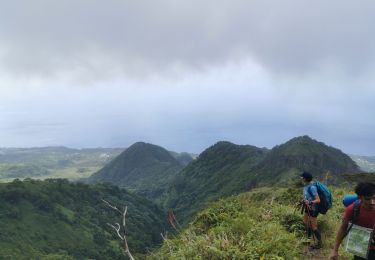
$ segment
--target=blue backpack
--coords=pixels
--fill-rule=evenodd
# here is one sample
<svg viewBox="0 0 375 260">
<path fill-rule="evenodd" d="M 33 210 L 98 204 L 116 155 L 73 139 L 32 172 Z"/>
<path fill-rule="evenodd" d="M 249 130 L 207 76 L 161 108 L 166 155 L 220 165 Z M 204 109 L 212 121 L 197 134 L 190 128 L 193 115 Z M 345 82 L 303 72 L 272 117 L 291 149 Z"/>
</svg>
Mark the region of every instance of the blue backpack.
<svg viewBox="0 0 375 260">
<path fill-rule="evenodd" d="M 317 209 L 319 213 L 324 214 L 332 207 L 332 195 L 328 188 L 322 183 L 318 181 L 315 181 L 312 185 L 315 185 L 317 189 L 318 194 L 320 199 L 320 203 L 318 204 L 317 205 Z M 313 196 L 310 189 L 311 189 L 311 186 L 310 186 L 308 190 L 309 194 L 313 197 Z"/>
</svg>

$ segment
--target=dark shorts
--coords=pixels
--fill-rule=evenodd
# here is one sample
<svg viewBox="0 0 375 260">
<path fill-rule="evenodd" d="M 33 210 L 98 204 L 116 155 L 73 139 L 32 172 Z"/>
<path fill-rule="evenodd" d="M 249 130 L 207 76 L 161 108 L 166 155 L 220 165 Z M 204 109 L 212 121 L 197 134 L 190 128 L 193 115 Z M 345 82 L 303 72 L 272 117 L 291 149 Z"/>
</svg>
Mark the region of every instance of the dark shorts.
<svg viewBox="0 0 375 260">
<path fill-rule="evenodd" d="M 316 206 L 312 206 L 312 209 L 310 210 L 307 209 L 307 207 L 305 207 L 305 213 L 306 213 L 310 216 L 316 218 L 319 214 L 318 210 L 317 210 Z"/>
</svg>

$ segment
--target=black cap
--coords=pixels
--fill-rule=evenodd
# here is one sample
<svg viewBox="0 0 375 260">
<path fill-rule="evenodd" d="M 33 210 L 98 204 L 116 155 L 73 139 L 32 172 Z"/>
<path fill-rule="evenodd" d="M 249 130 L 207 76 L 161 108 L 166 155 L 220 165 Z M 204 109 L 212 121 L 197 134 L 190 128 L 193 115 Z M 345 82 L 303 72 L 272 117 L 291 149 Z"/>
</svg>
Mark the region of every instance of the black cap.
<svg viewBox="0 0 375 260">
<path fill-rule="evenodd" d="M 301 173 L 300 176 L 301 177 L 307 180 L 307 181 L 311 181 L 313 177 L 311 173 L 305 171 Z"/>
</svg>

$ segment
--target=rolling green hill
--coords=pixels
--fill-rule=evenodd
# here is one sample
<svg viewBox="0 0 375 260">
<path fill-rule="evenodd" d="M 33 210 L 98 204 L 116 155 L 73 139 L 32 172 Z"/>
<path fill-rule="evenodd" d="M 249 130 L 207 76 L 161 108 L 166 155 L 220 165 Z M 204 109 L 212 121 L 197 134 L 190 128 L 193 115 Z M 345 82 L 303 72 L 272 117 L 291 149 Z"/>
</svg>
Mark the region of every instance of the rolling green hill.
<svg viewBox="0 0 375 260">
<path fill-rule="evenodd" d="M 131 146 L 105 166 L 86 180 L 90 183 L 108 182 L 125 188 L 138 194 L 145 196 L 150 199 L 157 200 L 165 190 L 170 180 L 184 167 L 166 150 L 159 146 L 141 142 L 137 142 Z"/>
<path fill-rule="evenodd" d="M 301 171 L 306 170 L 311 172 L 319 179 L 326 180 L 330 183 L 346 182 L 341 173 L 350 172 L 354 173 L 359 172 L 358 167 L 350 158 L 339 150 L 328 146 L 307 136 L 303 136 L 292 139 L 284 144 L 277 146 L 270 150 L 249 146 L 236 145 L 228 142 L 219 142 L 205 151 L 193 162 L 177 174 L 169 188 L 164 195 L 165 207 L 173 209 L 179 217 L 181 222 L 187 223 L 197 211 L 203 209 L 206 203 L 224 197 L 251 189 L 258 186 L 269 186 L 273 185 L 284 186 L 296 179 Z"/>
<path fill-rule="evenodd" d="M 124 259 L 120 246 L 120 241 L 115 233 L 106 223 L 120 222 L 121 218 L 120 214 L 107 207 L 100 199 L 104 199 L 119 207 L 128 206 L 127 221 L 127 235 L 129 246 L 134 256 L 145 253 L 147 249 L 155 246 L 160 243 L 160 233 L 164 229 L 161 222 L 162 214 L 158 207 L 149 201 L 131 194 L 115 186 L 105 185 L 90 186 L 78 183 L 74 184 L 62 179 L 53 179 L 42 181 L 27 179 L 23 181 L 16 180 L 12 182 L 0 184 L 0 259 Z"/>
</svg>

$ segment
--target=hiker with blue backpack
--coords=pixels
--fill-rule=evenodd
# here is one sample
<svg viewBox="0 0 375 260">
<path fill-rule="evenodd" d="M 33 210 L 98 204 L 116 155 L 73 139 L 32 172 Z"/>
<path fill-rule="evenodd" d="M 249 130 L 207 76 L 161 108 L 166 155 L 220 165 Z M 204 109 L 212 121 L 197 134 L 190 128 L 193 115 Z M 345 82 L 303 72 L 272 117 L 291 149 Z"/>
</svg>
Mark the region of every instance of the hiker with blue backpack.
<svg viewBox="0 0 375 260">
<path fill-rule="evenodd" d="M 344 213 L 341 225 L 337 233 L 335 245 L 331 253 L 330 258 L 332 260 L 338 259 L 338 250 L 344 238 L 346 237 L 345 248 L 348 251 L 354 254 L 354 259 L 358 260 L 365 259 L 375 260 L 375 231 L 374 233 L 375 225 L 375 183 L 365 182 L 367 183 L 360 183 L 356 186 L 355 191 L 358 199 L 354 201 L 352 196 L 348 197 L 349 199 L 344 199 L 343 203 L 346 207 Z M 351 205 L 346 206 L 348 200 L 352 201 Z"/>
<path fill-rule="evenodd" d="M 323 184 L 317 181 L 312 181 L 313 177 L 311 173 L 304 171 L 300 175 L 304 183 L 304 187 L 303 191 L 304 199 L 302 203 L 304 214 L 303 220 L 307 228 L 307 235 L 309 238 L 313 237 L 316 242 L 309 247 L 312 249 L 318 249 L 322 247 L 322 240 L 321 235 L 318 229 L 317 222 L 317 217 L 320 213 L 325 214 L 332 205 L 332 196 L 330 192 L 327 187 Z"/>
<path fill-rule="evenodd" d="M 321 235 L 317 228 L 317 217 L 319 213 L 317 207 L 320 202 L 320 198 L 318 194 L 317 189 L 315 185 L 313 185 L 312 181 L 313 175 L 308 172 L 303 172 L 300 176 L 304 183 L 304 187 L 303 192 L 304 198 L 303 202 L 304 206 L 304 216 L 303 220 L 307 228 L 307 234 L 309 238 L 313 235 L 317 240 L 316 244 L 311 245 L 311 249 L 318 249 L 322 247 Z"/>
</svg>

